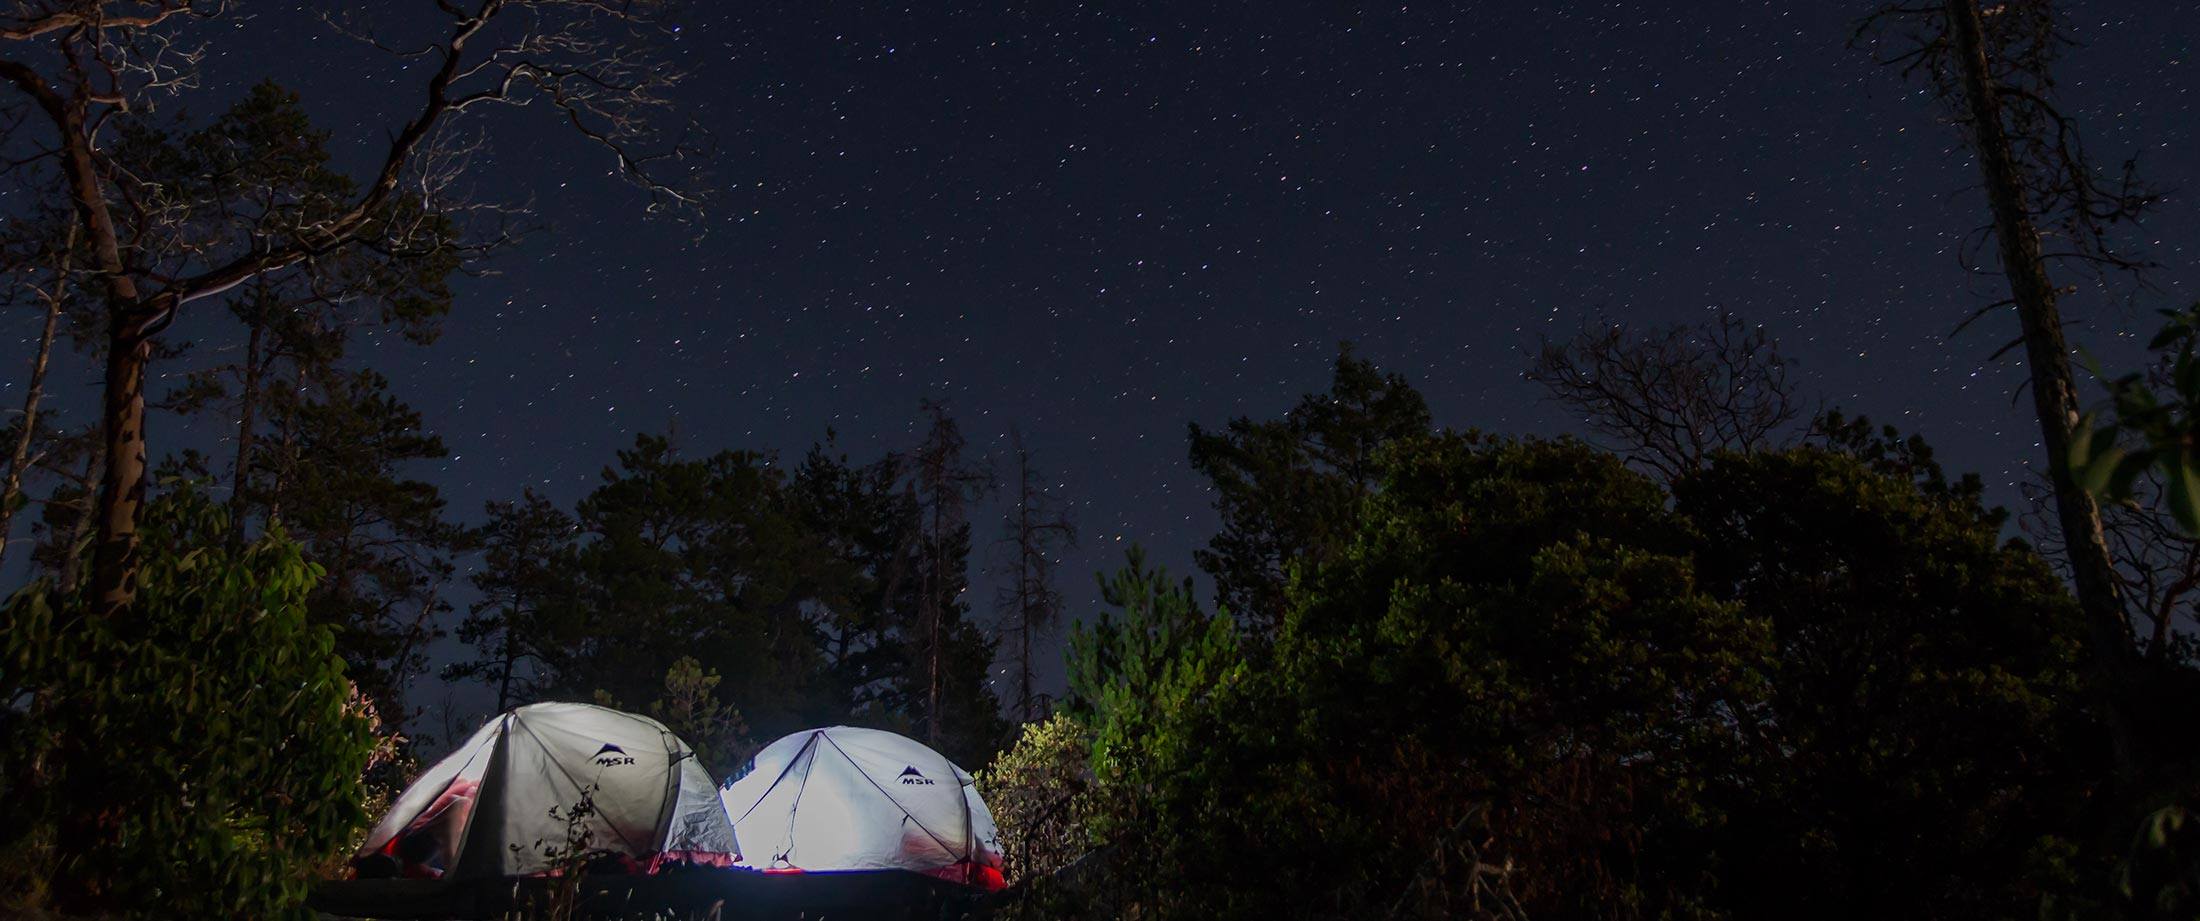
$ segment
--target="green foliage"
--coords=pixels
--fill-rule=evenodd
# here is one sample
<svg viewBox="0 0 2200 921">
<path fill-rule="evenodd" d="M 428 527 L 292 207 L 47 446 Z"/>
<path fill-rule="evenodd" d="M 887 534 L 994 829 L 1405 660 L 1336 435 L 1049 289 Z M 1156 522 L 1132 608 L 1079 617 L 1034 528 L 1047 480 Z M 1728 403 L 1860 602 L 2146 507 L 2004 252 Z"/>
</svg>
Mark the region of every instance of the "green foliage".
<svg viewBox="0 0 2200 921">
<path fill-rule="evenodd" d="M 76 595 L 38 583 L 18 593 L 5 607 L 5 658 L 0 664 L 6 697 L 29 707 L 3 724 L 9 833 L 52 845 L 54 893 L 68 907 L 167 917 L 311 917 L 301 906 L 308 871 L 363 823 L 361 773 L 374 746 L 367 720 L 348 704 L 351 691 L 329 630 L 309 623 L 305 602 L 321 573 L 281 532 L 232 548 L 225 514 L 197 493 L 184 488 L 151 503 L 144 518 L 140 594 L 126 617 L 103 621 L 83 614 Z M 27 851 L 10 846 L 11 862 L 26 860 Z"/>
<path fill-rule="evenodd" d="M 2133 372 L 2105 382 L 2110 398 L 2107 410 L 2086 416 L 2071 440 L 2067 462 L 2080 486 L 2113 502 L 2132 498 L 2138 478 L 2151 471 L 2159 476 L 2169 512 L 2186 534 L 2200 535 L 2200 302 L 2181 311 L 2163 311 L 2166 322 L 2148 346 L 2159 354 L 2159 366 L 2151 372 Z"/>
<path fill-rule="evenodd" d="M 542 696 L 585 696 L 600 690 L 617 700 L 646 701 L 658 696 L 660 677 L 688 657 L 720 677 L 706 693 L 763 738 L 837 721 L 910 731 L 922 725 L 926 694 L 922 593 L 936 589 L 941 626 L 943 752 L 962 763 L 982 764 L 998 743 L 1002 724 L 986 681 L 993 647 L 967 611 L 968 527 L 949 529 L 937 549 L 920 537 L 917 501 L 903 490 L 894 463 L 856 465 L 820 446 L 790 475 L 769 454 L 728 450 L 699 458 L 682 457 L 668 437 L 641 436 L 569 515 L 537 495 L 490 507 L 483 564 L 472 580 L 483 596 L 457 630 L 477 651 L 448 674 L 489 683 L 508 707 Z M 943 578 L 934 586 L 914 573 L 916 560 L 937 550 Z"/>
<path fill-rule="evenodd" d="M 737 709 L 717 699 L 714 692 L 722 680 L 716 670 L 707 670 L 693 657 L 680 657 L 665 673 L 663 695 L 647 707 L 648 714 L 663 723 L 686 741 L 713 776 L 730 776 L 730 771 L 746 761 L 754 750 L 754 741 L 748 736 L 746 724 Z"/>
<path fill-rule="evenodd" d="M 2189 919 L 2200 913 L 2200 820 L 2187 805 L 2170 805 L 2153 812 L 2142 821 L 2127 858 L 2116 873 L 2116 889 L 2134 917 L 2146 919 Z"/>
<path fill-rule="evenodd" d="M 1668 490 L 1583 443 L 1446 434 L 1390 440 L 1376 455 L 1364 496 L 1333 523 L 1351 535 L 1333 551 L 1295 559 L 1272 651 L 1252 666 L 1190 595 L 1139 557 L 1103 587 L 1115 608 L 1076 630 L 1069 655 L 1073 710 L 1092 726 L 1092 763 L 1105 803 L 1086 823 L 1115 849 L 1125 913 L 1166 917 L 1364 917 L 1380 905 L 1421 916 L 1459 916 L 1517 903 L 1530 915 L 1617 918 L 1883 915 L 1956 918 L 2025 915 L 2105 890 L 2106 860 L 2085 849 L 2105 748 L 2079 688 L 2075 607 L 2038 556 L 1999 537 L 2005 514 L 1983 506 L 1975 477 L 1948 478 L 1922 440 L 1835 415 L 1813 430 L 1820 447 L 1711 458 Z"/>
<path fill-rule="evenodd" d="M 1660 489 L 1614 457 L 1573 441 L 1506 441 L 1448 434 L 1395 449 L 1357 540 L 1340 560 L 1298 580 L 1278 655 L 1288 708 L 1303 713 L 1294 746 L 1320 786 L 1315 798 L 1350 817 L 1325 847 L 1360 855 L 1330 879 L 1356 899 L 1377 898 L 1401 885 L 1438 836 L 1486 804 L 1499 858 L 1522 868 L 1521 896 L 1534 914 L 1613 916 L 1701 913 L 1709 870 L 1699 842 L 1723 818 L 1705 791 L 1738 761 L 1730 715 L 1760 693 L 1765 636 L 1735 608 L 1699 593 L 1685 548 L 1686 524 L 1667 512 Z"/>
<path fill-rule="evenodd" d="M 1305 395 L 1281 420 L 1234 419 L 1222 431 L 1209 431 L 1194 423 L 1190 429 L 1190 462 L 1211 483 L 1222 528 L 1195 557 L 1200 567 L 1215 579 L 1218 604 L 1236 613 L 1258 636 L 1272 634 L 1282 619 L 1288 568 L 1295 560 L 1322 561 L 1337 553 L 1351 537 L 1359 506 L 1374 487 L 1377 454 L 1385 443 L 1428 434 L 1432 423 L 1425 401 L 1401 376 L 1385 373 L 1341 345 L 1329 392 Z"/>
<path fill-rule="evenodd" d="M 516 500 L 486 503 L 487 521 L 476 531 L 482 558 L 470 580 L 479 594 L 454 633 L 475 651 L 475 657 L 447 665 L 442 674 L 448 680 L 476 680 L 496 690 L 496 710 L 500 713 L 541 695 L 542 681 L 535 664 L 547 661 L 556 651 L 537 645 L 555 640 L 543 621 L 572 593 L 576 522 L 531 488 Z"/>
<path fill-rule="evenodd" d="M 1706 591 L 1743 609 L 1774 641 L 1763 664 L 1771 694 L 1742 714 L 1753 761 L 1742 783 L 1721 796 L 1733 818 L 1725 831 L 1723 901 L 1743 916 L 1818 904 L 1829 917 L 1853 912 L 1951 918 L 2028 914 L 2048 892 L 2016 872 L 2044 837 L 2079 837 L 2108 766 L 2098 723 L 2074 703 L 2083 697 L 2079 612 L 2042 560 L 2025 548 L 2000 542 L 2000 515 L 1979 505 L 1975 490 L 1932 492 L 1844 454 L 1800 448 L 1775 454 L 1725 455 L 1675 485 L 1677 508 L 1700 536 L 1696 568 Z"/>
<path fill-rule="evenodd" d="M 572 519 L 579 539 L 542 557 L 507 557 L 513 570 L 494 574 L 507 582 L 544 581 L 543 569 L 560 569 L 557 596 L 537 599 L 538 609 L 519 621 L 518 645 L 536 657 L 537 679 L 547 694 L 572 696 L 603 689 L 622 701 L 650 700 L 670 666 L 686 655 L 710 664 L 728 678 L 716 691 L 728 703 L 739 701 L 744 714 L 764 733 L 788 731 L 810 723 L 831 698 L 822 681 L 822 657 L 801 608 L 820 559 L 787 496 L 784 473 L 760 453 L 727 451 L 696 459 L 681 458 L 667 438 L 642 436 L 578 505 Z"/>
<path fill-rule="evenodd" d="M 1238 703 L 1259 701 L 1247 691 L 1256 676 L 1240 653 L 1236 630 L 1229 618 L 1200 611 L 1189 579 L 1174 581 L 1164 569 L 1147 569 L 1142 551 L 1133 547 L 1122 570 L 1101 582 L 1104 601 L 1115 609 L 1073 627 L 1070 642 L 1070 710 L 1091 727 L 1090 763 L 1097 789 L 1094 808 L 1083 821 L 1092 837 L 1113 843 L 1114 876 L 1123 884 L 1111 897 L 1167 914 L 1209 912 L 1231 907 L 1253 881 L 1237 871 L 1261 872 L 1256 846 L 1280 850 L 1311 842 L 1282 834 L 1300 826 L 1251 820 L 1267 804 L 1249 805 L 1250 785 L 1262 784 L 1271 745 L 1259 742 L 1264 721 Z M 1246 809 L 1217 815 L 1229 805 Z"/>
<path fill-rule="evenodd" d="M 450 608 L 443 589 L 453 571 L 452 556 L 471 545 L 465 530 L 448 521 L 445 503 L 437 486 L 405 475 L 409 465 L 448 456 L 441 439 L 424 430 L 420 413 L 389 394 L 389 382 L 371 371 L 331 377 L 317 398 L 294 400 L 292 439 L 262 456 L 265 510 L 304 545 L 306 556 L 325 571 L 308 598 L 312 620 L 331 627 L 354 680 L 385 714 L 407 714 L 402 692 L 412 679 L 425 671 L 427 652 Z"/>
<path fill-rule="evenodd" d="M 1090 766 L 1091 732 L 1083 722 L 1065 713 L 1057 713 L 1045 720 L 1024 725 L 1016 742 L 975 775 L 977 788 L 997 822 L 1005 859 L 1005 874 L 1010 886 L 1047 876 L 1087 853 L 1098 843 L 1092 823 L 1103 802 Z"/>
</svg>

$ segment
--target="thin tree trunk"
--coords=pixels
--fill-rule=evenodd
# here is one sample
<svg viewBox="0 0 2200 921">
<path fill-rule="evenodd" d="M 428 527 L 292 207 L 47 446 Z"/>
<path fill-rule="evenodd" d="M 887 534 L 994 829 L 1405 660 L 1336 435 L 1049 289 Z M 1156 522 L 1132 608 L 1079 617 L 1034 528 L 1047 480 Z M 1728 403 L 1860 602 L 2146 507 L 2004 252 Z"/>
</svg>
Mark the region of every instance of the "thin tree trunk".
<svg viewBox="0 0 2200 921">
<path fill-rule="evenodd" d="M 80 494 L 76 504 L 76 516 L 62 545 L 64 552 L 58 576 L 58 585 L 67 590 L 76 588 L 82 575 L 81 556 L 78 549 L 92 532 L 95 512 L 94 508 L 101 458 L 95 446 L 86 450 L 83 468 L 75 479 Z"/>
<path fill-rule="evenodd" d="M 927 743 L 936 746 L 940 736 L 941 661 L 940 630 L 944 606 L 939 596 L 944 586 L 944 537 L 941 532 L 943 512 L 940 504 L 946 500 L 936 491 L 934 498 L 932 538 L 932 570 L 929 589 L 926 594 L 927 604 L 928 665 L 927 670 Z"/>
<path fill-rule="evenodd" d="M 1031 494 L 1029 484 L 1029 457 L 1018 443 L 1018 469 L 1017 612 L 1019 623 L 1019 710 L 1022 721 L 1028 723 L 1032 718 L 1032 676 L 1031 637 L 1033 626 L 1031 556 L 1034 549 L 1034 535 L 1031 518 Z"/>
<path fill-rule="evenodd" d="M 4 486 L 0 486 L 0 564 L 4 562 L 22 489 L 23 476 L 30 462 L 30 449 L 35 438 L 37 422 L 59 320 L 66 299 L 74 249 L 78 236 L 78 227 L 72 222 L 67 231 L 51 290 L 45 293 L 46 312 L 25 395 L 20 430 L 9 459 Z"/>
<path fill-rule="evenodd" d="M 256 317 L 250 329 L 242 375 L 236 451 L 232 473 L 232 488 L 229 503 L 232 543 L 241 543 L 245 532 L 244 523 L 248 507 L 248 483 L 257 420 L 256 412 L 261 390 L 261 354 L 265 326 L 264 317 Z"/>
<path fill-rule="evenodd" d="M 296 456 L 296 421 L 298 403 L 305 388 L 306 371 L 303 362 L 294 362 L 292 394 L 282 419 L 280 437 L 280 452 L 274 467 L 274 475 L 268 499 L 267 520 L 274 521 L 281 516 L 282 500 Z"/>
<path fill-rule="evenodd" d="M 2118 692 L 2127 661 L 2132 658 L 2131 630 L 2094 497 L 2076 485 L 2069 468 L 2068 447 L 2080 413 L 2055 293 L 2043 262 L 2039 232 L 2025 204 L 2025 186 L 2003 124 L 1999 89 L 1991 75 L 1977 0 L 1947 0 L 1946 8 L 1957 50 L 1980 166 L 1994 219 L 1999 253 L 2019 315 L 2031 376 L 2032 391 L 2055 497 L 2057 515 L 2076 590 L 2087 624 L 2096 688 L 2110 730 L 2119 777 L 2130 780 L 2135 758 L 2130 729 L 2123 715 Z"/>
</svg>

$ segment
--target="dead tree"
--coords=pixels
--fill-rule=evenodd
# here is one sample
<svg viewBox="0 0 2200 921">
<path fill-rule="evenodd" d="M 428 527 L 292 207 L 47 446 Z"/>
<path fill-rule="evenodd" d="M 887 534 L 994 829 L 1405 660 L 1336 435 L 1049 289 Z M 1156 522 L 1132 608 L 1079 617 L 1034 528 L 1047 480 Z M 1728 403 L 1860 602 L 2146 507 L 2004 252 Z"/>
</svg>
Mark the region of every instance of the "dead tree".
<svg viewBox="0 0 2200 921">
<path fill-rule="evenodd" d="M 913 454 L 908 494 L 919 514 L 918 617 L 918 645 L 925 676 L 925 711 L 926 743 L 937 745 L 940 739 L 948 605 L 954 602 L 950 586 L 959 586 L 965 561 L 956 550 L 967 549 L 967 505 L 989 492 L 994 482 L 986 467 L 964 460 L 965 439 L 944 403 L 927 399 L 919 405 L 929 424 L 925 439 Z"/>
<path fill-rule="evenodd" d="M 162 96 L 187 90 L 198 54 L 196 25 L 227 12 L 223 0 L 20 0 L 0 15 L 0 77 L 27 103 L 41 137 L 35 142 L 56 165 L 48 194 L 72 207 L 107 321 L 102 413 L 105 466 L 98 495 L 93 569 L 84 596 L 95 616 L 114 617 L 127 609 L 135 594 L 137 526 L 147 474 L 146 388 L 155 339 L 186 309 L 264 275 L 365 245 L 407 250 L 465 247 L 467 239 L 443 233 L 452 223 L 495 232 L 503 210 L 459 199 L 452 181 L 466 171 L 473 144 L 455 129 L 471 114 L 490 107 L 529 105 L 552 111 L 582 138 L 607 150 L 622 176 L 649 192 L 653 207 L 693 205 L 671 173 L 692 149 L 685 132 L 669 139 L 652 129 L 676 73 L 648 54 L 662 4 L 651 0 L 437 0 L 418 14 L 439 17 L 441 38 L 423 48 L 387 50 L 429 65 L 411 116 L 382 150 L 372 176 L 336 200 L 269 200 L 242 193 L 214 204 L 171 200 L 158 188 L 139 185 L 114 157 L 115 128 Z M 368 31 L 348 22 L 341 27 L 370 42 Z"/>
<path fill-rule="evenodd" d="M 2072 120 L 2053 103 L 2053 64 L 2069 41 L 2059 28 L 2052 0 L 2005 0 L 1983 11 L 1978 0 L 1943 0 L 1885 7 L 1861 25 L 1857 38 L 1893 50 L 1880 58 L 1929 86 L 1964 133 L 1979 166 L 1990 221 L 1971 238 L 1979 244 L 1990 238 L 2007 298 L 1998 298 L 1955 327 L 1958 331 L 1983 316 L 2014 307 L 2020 336 L 2002 349 L 2023 348 L 2034 409 L 2040 426 L 2060 543 L 2086 621 L 2096 689 L 2108 718 L 2120 777 L 2130 779 L 2135 758 L 2129 723 L 2120 710 L 2121 685 L 2134 658 L 2131 628 L 2097 502 L 2071 476 L 2069 449 L 2080 414 L 2059 298 L 2079 289 L 2057 285 L 2050 268 L 2066 264 L 2101 279 L 2109 271 L 2135 271 L 2144 265 L 2112 245 L 2119 226 L 2136 220 L 2159 196 L 2136 180 L 2132 161 L 2116 174 L 2096 169 Z M 1963 246 L 1967 270 L 1971 268 L 1975 244 Z"/>
<path fill-rule="evenodd" d="M 1036 718 L 1034 683 L 1034 639 L 1042 637 L 1060 621 L 1064 601 L 1054 582 L 1055 553 L 1075 543 L 1074 528 L 1042 481 L 1019 429 L 1011 428 L 1010 435 L 1016 489 L 1005 515 L 1003 536 L 999 540 L 1010 558 L 1008 570 L 1012 582 L 998 589 L 995 602 L 1003 627 L 1014 635 L 1019 717 L 1026 724 Z"/>
<path fill-rule="evenodd" d="M 1789 377 L 1789 365 L 1765 330 L 1722 311 L 1715 320 L 1636 331 L 1619 324 L 1585 329 L 1567 342 L 1545 342 L 1525 376 L 1578 416 L 1625 458 L 1670 482 L 1700 468 L 1714 452 L 1763 450 L 1791 443 L 1802 435 L 1796 426 L 1804 408 Z"/>
</svg>

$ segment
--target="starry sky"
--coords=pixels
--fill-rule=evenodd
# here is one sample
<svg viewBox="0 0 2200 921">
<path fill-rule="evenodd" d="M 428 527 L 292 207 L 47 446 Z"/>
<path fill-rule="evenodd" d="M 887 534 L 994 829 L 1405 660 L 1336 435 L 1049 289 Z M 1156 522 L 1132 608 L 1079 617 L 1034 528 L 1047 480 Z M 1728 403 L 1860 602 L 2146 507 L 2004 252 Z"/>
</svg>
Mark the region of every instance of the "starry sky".
<svg viewBox="0 0 2200 921">
<path fill-rule="evenodd" d="M 1135 541 L 1180 572 L 1215 525 L 1206 493 L 1185 462 L 1186 423 L 1273 416 L 1325 383 L 1339 340 L 1414 380 L 1445 424 L 1523 434 L 1578 428 L 1520 377 L 1528 348 L 1605 318 L 1652 324 L 1701 320 L 1724 308 L 1769 327 L 1815 397 L 1926 434 L 1954 469 L 1979 471 L 2006 503 L 2038 452 L 2016 359 L 1986 359 L 2015 332 L 2013 316 L 1950 341 L 1948 330 L 1997 289 L 1959 267 L 1957 241 L 1985 215 L 1969 157 L 1928 96 L 1845 43 L 1867 2 L 1507 3 L 1413 5 L 1132 3 L 889 6 L 823 1 L 788 4 L 697 3 L 683 18 L 671 55 L 689 74 L 678 107 L 715 134 L 712 203 L 695 226 L 649 217 L 606 160 L 537 110 L 503 113 L 487 124 L 495 146 L 476 174 L 484 194 L 530 201 L 549 227 L 466 284 L 439 343 L 378 342 L 366 352 L 452 447 L 451 459 L 416 473 L 441 485 L 462 517 L 531 485 L 569 504 L 635 434 L 676 426 L 687 449 L 779 448 L 790 461 L 830 426 L 859 457 L 913 442 L 920 396 L 947 399 L 976 447 L 1000 452 L 1017 424 L 1072 511 L 1084 540 L 1063 562 L 1074 611 L 1092 608 L 1091 577 Z M 2154 0 L 2072 0 L 2061 90 L 2104 162 L 2135 156 L 2147 177 L 2173 190 L 2200 186 L 2200 6 Z M 333 34 L 301 8 L 259 3 L 213 36 L 200 99 L 222 101 L 267 76 L 300 90 L 345 162 L 365 166 L 403 119 L 426 73 Z M 2076 342 L 2113 358 L 2160 308 L 2194 300 L 2200 211 L 2174 193 L 2143 230 L 2158 290 L 2130 304 L 2087 293 L 2069 303 Z M 993 534 L 997 510 L 976 513 L 981 538 Z"/>
</svg>

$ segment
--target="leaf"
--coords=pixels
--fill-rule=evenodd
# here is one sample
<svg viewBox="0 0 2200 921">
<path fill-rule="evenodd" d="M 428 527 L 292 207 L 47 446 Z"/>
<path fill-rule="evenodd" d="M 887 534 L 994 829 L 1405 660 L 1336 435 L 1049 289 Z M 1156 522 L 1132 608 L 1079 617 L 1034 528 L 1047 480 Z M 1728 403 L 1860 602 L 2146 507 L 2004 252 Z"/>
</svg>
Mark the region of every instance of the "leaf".
<svg viewBox="0 0 2200 921">
<path fill-rule="evenodd" d="M 2155 464 L 2159 453 L 2150 449 L 2142 449 L 2129 453 L 2113 466 L 2107 482 L 2106 493 L 2109 498 L 2120 500 L 2129 498 L 2133 493 L 2133 486 L 2139 475 Z"/>
<path fill-rule="evenodd" d="M 2094 427 L 2096 414 L 2088 414 L 2080 419 L 2072 434 L 2067 447 L 2066 463 L 2074 469 L 2082 469 L 2091 463 L 2092 456 L 2092 444 L 2098 430 Z"/>
<path fill-rule="evenodd" d="M 2189 452 L 2180 452 L 2169 461 L 2165 477 L 2171 513 L 2182 529 L 2189 535 L 2200 535 L 2200 468 L 2195 467 L 2194 460 Z"/>
<path fill-rule="evenodd" d="M 2073 471 L 2081 489 L 2090 494 L 2100 496 L 2106 494 L 2113 481 L 2114 474 L 2121 467 L 2129 452 L 2119 446 L 2113 446 L 2088 460 L 2082 467 L 2074 467 Z"/>
</svg>

